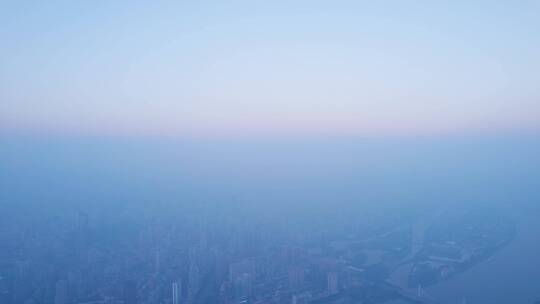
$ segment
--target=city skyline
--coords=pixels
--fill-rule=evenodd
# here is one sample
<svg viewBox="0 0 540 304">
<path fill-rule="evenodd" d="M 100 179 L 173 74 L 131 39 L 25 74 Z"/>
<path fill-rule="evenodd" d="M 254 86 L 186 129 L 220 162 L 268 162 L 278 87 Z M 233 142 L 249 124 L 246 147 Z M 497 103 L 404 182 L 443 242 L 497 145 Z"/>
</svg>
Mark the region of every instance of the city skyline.
<svg viewBox="0 0 540 304">
<path fill-rule="evenodd" d="M 506 1 L 430 1 L 210 0 L 26 1 L 0 0 L 0 304 L 459 304 L 540 304 L 540 92 L 540 0 Z"/>
</svg>

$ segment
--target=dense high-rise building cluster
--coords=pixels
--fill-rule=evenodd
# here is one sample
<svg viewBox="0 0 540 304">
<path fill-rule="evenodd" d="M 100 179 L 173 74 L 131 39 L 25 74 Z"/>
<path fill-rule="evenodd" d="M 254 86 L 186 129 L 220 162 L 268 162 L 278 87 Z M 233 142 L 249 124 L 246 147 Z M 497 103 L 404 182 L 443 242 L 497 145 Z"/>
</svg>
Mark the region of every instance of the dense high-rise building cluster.
<svg viewBox="0 0 540 304">
<path fill-rule="evenodd" d="M 142 214 L 93 215 L 81 212 L 54 216 L 34 216 L 25 220 L 8 218 L 1 224 L 0 279 L 0 299 L 2 304 L 191 304 L 204 303 L 241 304 L 360 303 L 382 303 L 391 299 L 413 302 L 430 303 L 417 294 L 411 293 L 394 281 L 391 272 L 407 262 L 411 264 L 410 277 L 421 285 L 427 284 L 426 278 L 450 275 L 489 249 L 505 240 L 500 238 L 507 230 L 500 219 L 482 222 L 476 226 L 465 225 L 462 217 L 455 218 L 455 227 L 468 227 L 470 236 L 456 240 L 460 228 L 449 231 L 446 224 L 419 225 L 406 216 L 393 216 L 386 212 L 374 216 L 341 218 L 336 221 L 295 229 L 294 223 L 277 224 L 251 217 L 219 216 L 146 215 Z M 491 236 L 478 241 L 473 235 Z"/>
</svg>

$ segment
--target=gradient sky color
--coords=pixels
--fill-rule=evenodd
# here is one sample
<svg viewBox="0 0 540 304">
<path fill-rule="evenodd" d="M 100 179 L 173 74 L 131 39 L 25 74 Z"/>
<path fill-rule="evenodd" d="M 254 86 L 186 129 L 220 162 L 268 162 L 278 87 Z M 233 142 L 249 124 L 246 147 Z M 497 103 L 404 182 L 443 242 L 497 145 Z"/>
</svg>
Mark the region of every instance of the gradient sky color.
<svg viewBox="0 0 540 304">
<path fill-rule="evenodd" d="M 317 134 L 332 135 L 355 134 L 435 134 L 453 132 L 540 132 L 540 1 L 360 1 L 252 1 L 1 1 L 0 6 L 0 126 L 3 133 L 23 132 L 113 135 L 117 134 L 206 135 Z"/>
</svg>

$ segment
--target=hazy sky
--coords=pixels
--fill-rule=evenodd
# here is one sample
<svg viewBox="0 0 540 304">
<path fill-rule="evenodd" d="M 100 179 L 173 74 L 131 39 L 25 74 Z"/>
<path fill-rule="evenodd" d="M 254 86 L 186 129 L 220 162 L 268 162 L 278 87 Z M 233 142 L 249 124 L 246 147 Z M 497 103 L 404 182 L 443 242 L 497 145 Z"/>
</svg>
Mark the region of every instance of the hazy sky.
<svg viewBox="0 0 540 304">
<path fill-rule="evenodd" d="M 540 1 L 401 1 L 251 1 L 0 1 L 0 127 L 3 133 L 29 132 L 112 135 L 119 134 L 154 134 L 200 136 L 283 134 L 319 134 L 332 135 L 355 134 L 420 134 L 496 132 L 540 132 Z"/>
</svg>

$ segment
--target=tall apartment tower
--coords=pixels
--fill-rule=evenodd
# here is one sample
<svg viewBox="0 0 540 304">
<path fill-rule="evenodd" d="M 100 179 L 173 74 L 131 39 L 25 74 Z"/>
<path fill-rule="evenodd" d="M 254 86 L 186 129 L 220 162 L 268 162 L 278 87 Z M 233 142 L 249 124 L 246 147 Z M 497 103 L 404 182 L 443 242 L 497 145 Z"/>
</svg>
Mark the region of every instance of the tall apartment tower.
<svg viewBox="0 0 540 304">
<path fill-rule="evenodd" d="M 339 291 L 338 278 L 338 274 L 335 272 L 330 272 L 327 277 L 327 283 L 328 293 L 331 294 L 337 294 Z"/>
<path fill-rule="evenodd" d="M 296 290 L 301 288 L 304 284 L 304 269 L 301 267 L 296 266 L 294 267 L 290 267 L 288 271 L 289 286 L 291 290 Z"/>
<path fill-rule="evenodd" d="M 67 281 L 62 279 L 57 282 L 55 288 L 55 295 L 54 304 L 66 304 L 68 301 L 68 283 Z"/>
<path fill-rule="evenodd" d="M 194 263 L 193 262 L 190 266 L 188 276 L 188 297 L 191 301 L 192 300 L 194 299 L 199 290 L 200 285 L 200 271 L 198 266 Z"/>
<path fill-rule="evenodd" d="M 172 283 L 172 304 L 180 304 L 180 303 L 182 288 L 181 282 L 176 281 Z"/>
</svg>

